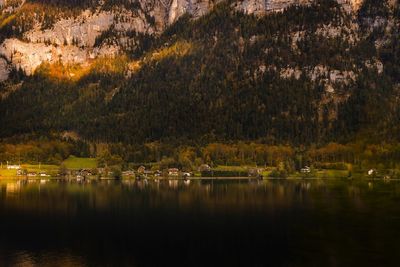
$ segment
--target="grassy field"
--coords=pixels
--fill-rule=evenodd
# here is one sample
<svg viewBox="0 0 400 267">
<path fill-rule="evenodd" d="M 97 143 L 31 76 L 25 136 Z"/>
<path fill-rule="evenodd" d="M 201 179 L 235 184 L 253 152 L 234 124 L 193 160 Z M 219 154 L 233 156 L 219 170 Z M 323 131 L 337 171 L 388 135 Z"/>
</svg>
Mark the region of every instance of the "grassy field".
<svg viewBox="0 0 400 267">
<path fill-rule="evenodd" d="M 80 158 L 72 156 L 71 156 L 63 162 L 66 168 L 71 169 L 92 169 L 97 167 L 97 160 L 94 158 Z"/>
<path fill-rule="evenodd" d="M 37 165 L 23 164 L 21 165 L 22 169 L 23 169 L 27 170 L 28 174 L 30 172 L 40 173 L 41 172 L 47 173 L 46 174 L 54 176 L 54 175 L 58 174 L 59 170 L 59 166 L 55 165 L 43 165 L 45 164 Z"/>
<path fill-rule="evenodd" d="M 10 170 L 4 169 L 0 169 L 0 177 L 15 177 L 17 172 L 16 170 Z"/>
<path fill-rule="evenodd" d="M 255 167 L 241 166 L 232 166 L 220 165 L 212 169 L 218 171 L 226 171 L 243 172 L 248 172 L 246 171 L 250 168 L 254 168 Z"/>
<path fill-rule="evenodd" d="M 313 173 L 310 175 L 316 178 L 347 178 L 349 175 L 349 171 L 345 170 L 335 170 L 330 169 L 326 170 L 317 170 Z"/>
<path fill-rule="evenodd" d="M 22 163 L 21 168 L 25 170 L 29 173 L 30 172 L 38 173 L 43 172 L 49 175 L 54 176 L 59 173 L 59 166 L 55 165 L 35 165 L 27 164 L 23 164 Z M 17 175 L 17 170 L 8 170 L 4 168 L 0 170 L 0 177 L 16 177 Z"/>
</svg>

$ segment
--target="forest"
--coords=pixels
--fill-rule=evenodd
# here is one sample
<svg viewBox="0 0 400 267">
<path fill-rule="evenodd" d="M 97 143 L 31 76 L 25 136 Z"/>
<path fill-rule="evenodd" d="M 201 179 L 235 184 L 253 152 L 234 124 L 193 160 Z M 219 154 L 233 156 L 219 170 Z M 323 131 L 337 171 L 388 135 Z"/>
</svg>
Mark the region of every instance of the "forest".
<svg viewBox="0 0 400 267">
<path fill-rule="evenodd" d="M 127 162 L 159 162 L 164 158 L 173 158 L 177 163 L 183 148 L 195 148 L 196 155 L 191 157 L 190 165 L 197 161 L 236 164 L 254 163 L 263 165 L 269 162 L 268 153 L 243 157 L 237 156 L 242 152 L 215 154 L 206 151 L 214 144 L 225 144 L 236 152 L 240 144 L 255 144 L 255 150 L 259 151 L 258 145 L 266 149 L 287 147 L 291 151 L 284 155 L 296 166 L 296 149 L 308 161 L 323 161 L 319 157 L 328 157 L 326 161 L 356 163 L 373 149 L 367 146 L 390 147 L 389 151 L 397 156 L 400 133 L 399 84 L 400 71 L 399 60 L 400 45 L 397 28 L 388 34 L 378 27 L 353 44 L 345 34 L 332 38 L 317 33 L 320 25 L 344 26 L 352 22 L 350 16 L 342 12 L 335 1 L 320 1 L 308 7 L 290 7 L 285 11 L 260 18 L 234 11 L 229 3 L 221 3 L 213 11 L 197 20 L 185 15 L 160 36 L 139 36 L 145 45 L 134 51 L 125 51 L 125 55 L 112 58 L 97 59 L 87 71 L 78 66 L 42 65 L 33 76 L 26 77 L 15 69 L 11 80 L 0 86 L 0 91 L 11 83 L 24 79 L 21 87 L 0 101 L 0 138 L 7 138 L 29 134 L 76 132 L 84 144 L 110 143 L 110 153 Z M 324 66 L 328 69 L 355 73 L 356 78 L 344 85 L 335 84 L 335 93 L 327 93 L 324 76 L 313 79 L 307 74 L 316 66 Z M 360 24 L 367 32 L 367 18 L 377 16 L 399 18 L 399 11 L 390 12 L 375 1 L 366 1 L 359 13 Z M 328 153 L 320 155 L 332 143 L 347 147 L 351 151 L 331 160 Z M 173 148 L 162 150 L 157 157 L 148 157 L 146 144 L 170 144 Z M 376 68 L 370 68 L 364 63 L 377 58 L 385 67 L 381 74 Z M 300 76 L 282 77 L 282 70 L 289 68 L 303 70 Z M 81 75 L 73 79 L 62 74 L 68 70 L 74 70 Z M 68 154 L 49 152 L 52 162 Z M 388 41 L 378 49 L 373 43 L 384 36 Z M 104 33 L 98 41 L 100 43 L 112 36 L 112 31 Z M 63 7 L 65 1 L 39 0 Z M 296 39 L 292 35 L 297 32 L 304 32 L 304 38 Z M 384 162 L 385 153 L 379 154 L 375 162 Z M 90 1 L 77 1 L 83 5 L 90 5 Z M 362 149 L 355 148 L 359 142 L 363 142 Z"/>
</svg>

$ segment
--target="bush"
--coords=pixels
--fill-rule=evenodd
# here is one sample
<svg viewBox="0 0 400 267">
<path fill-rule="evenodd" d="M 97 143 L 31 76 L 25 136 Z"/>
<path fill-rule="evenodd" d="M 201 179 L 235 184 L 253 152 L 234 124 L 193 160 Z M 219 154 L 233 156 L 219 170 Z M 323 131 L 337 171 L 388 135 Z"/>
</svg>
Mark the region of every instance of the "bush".
<svg viewBox="0 0 400 267">
<path fill-rule="evenodd" d="M 113 167 L 111 168 L 112 176 L 113 178 L 119 180 L 122 178 L 122 172 L 120 167 Z"/>
<path fill-rule="evenodd" d="M 247 176 L 247 172 L 235 171 L 226 171 L 217 170 L 213 171 L 205 171 L 201 172 L 201 176 L 204 177 L 242 177 Z"/>
<path fill-rule="evenodd" d="M 321 169 L 328 170 L 326 169 L 335 170 L 348 170 L 348 168 L 347 164 L 341 162 L 335 163 L 324 163 L 318 162 L 313 164 L 316 169 Z"/>
<path fill-rule="evenodd" d="M 274 170 L 269 174 L 269 177 L 276 178 L 287 178 L 288 174 L 286 170 L 276 170 L 278 169 Z"/>
</svg>

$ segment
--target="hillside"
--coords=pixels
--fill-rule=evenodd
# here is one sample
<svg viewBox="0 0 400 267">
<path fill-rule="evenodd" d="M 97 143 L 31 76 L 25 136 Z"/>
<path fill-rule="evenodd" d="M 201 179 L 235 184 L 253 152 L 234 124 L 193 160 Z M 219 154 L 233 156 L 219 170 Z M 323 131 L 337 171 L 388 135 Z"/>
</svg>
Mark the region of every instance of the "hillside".
<svg viewBox="0 0 400 267">
<path fill-rule="evenodd" d="M 0 20 L 0 75 L 1 83 L 0 122 L 0 137 L 7 137 L 27 133 L 54 132 L 74 132 L 86 140 L 106 142 L 138 143 L 165 140 L 200 141 L 255 140 L 267 143 L 322 144 L 333 141 L 346 142 L 361 138 L 374 142 L 397 142 L 400 135 L 398 122 L 400 118 L 399 55 L 399 10 L 397 1 L 285 1 L 281 0 L 265 1 L 250 0 L 240 1 L 143 1 L 72 1 L 32 0 L 23 2 L 16 0 L 3 3 Z"/>
</svg>

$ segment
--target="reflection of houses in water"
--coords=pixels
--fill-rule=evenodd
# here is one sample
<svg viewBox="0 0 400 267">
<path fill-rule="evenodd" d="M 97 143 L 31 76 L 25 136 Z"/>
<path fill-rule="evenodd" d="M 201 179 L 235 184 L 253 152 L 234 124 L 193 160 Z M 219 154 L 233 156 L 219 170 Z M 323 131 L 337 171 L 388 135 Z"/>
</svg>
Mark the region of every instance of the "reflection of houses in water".
<svg viewBox="0 0 400 267">
<path fill-rule="evenodd" d="M 368 185 L 369 189 L 373 189 L 373 187 L 374 187 L 372 182 L 368 182 Z"/>
<path fill-rule="evenodd" d="M 41 179 L 40 182 L 40 184 L 45 184 L 51 180 L 45 179 Z"/>
<path fill-rule="evenodd" d="M 304 182 L 306 183 L 302 183 L 301 186 L 302 190 L 309 191 L 311 188 L 311 183 L 309 182 Z"/>
<path fill-rule="evenodd" d="M 17 182 L 13 183 L 7 183 L 6 186 L 6 196 L 14 196 L 18 194 L 19 194 L 21 188 L 21 184 L 20 182 Z"/>
<path fill-rule="evenodd" d="M 178 180 L 170 180 L 168 181 L 169 187 L 174 189 L 178 188 Z"/>
<path fill-rule="evenodd" d="M 204 184 L 205 190 L 208 194 L 209 193 L 212 191 L 212 187 L 211 184 L 206 184 L 205 186 Z"/>
<path fill-rule="evenodd" d="M 136 184 L 138 185 L 136 186 L 140 189 L 142 189 L 146 188 L 147 184 L 148 186 L 148 180 L 146 179 L 142 179 L 144 180 L 138 180 Z"/>
</svg>

